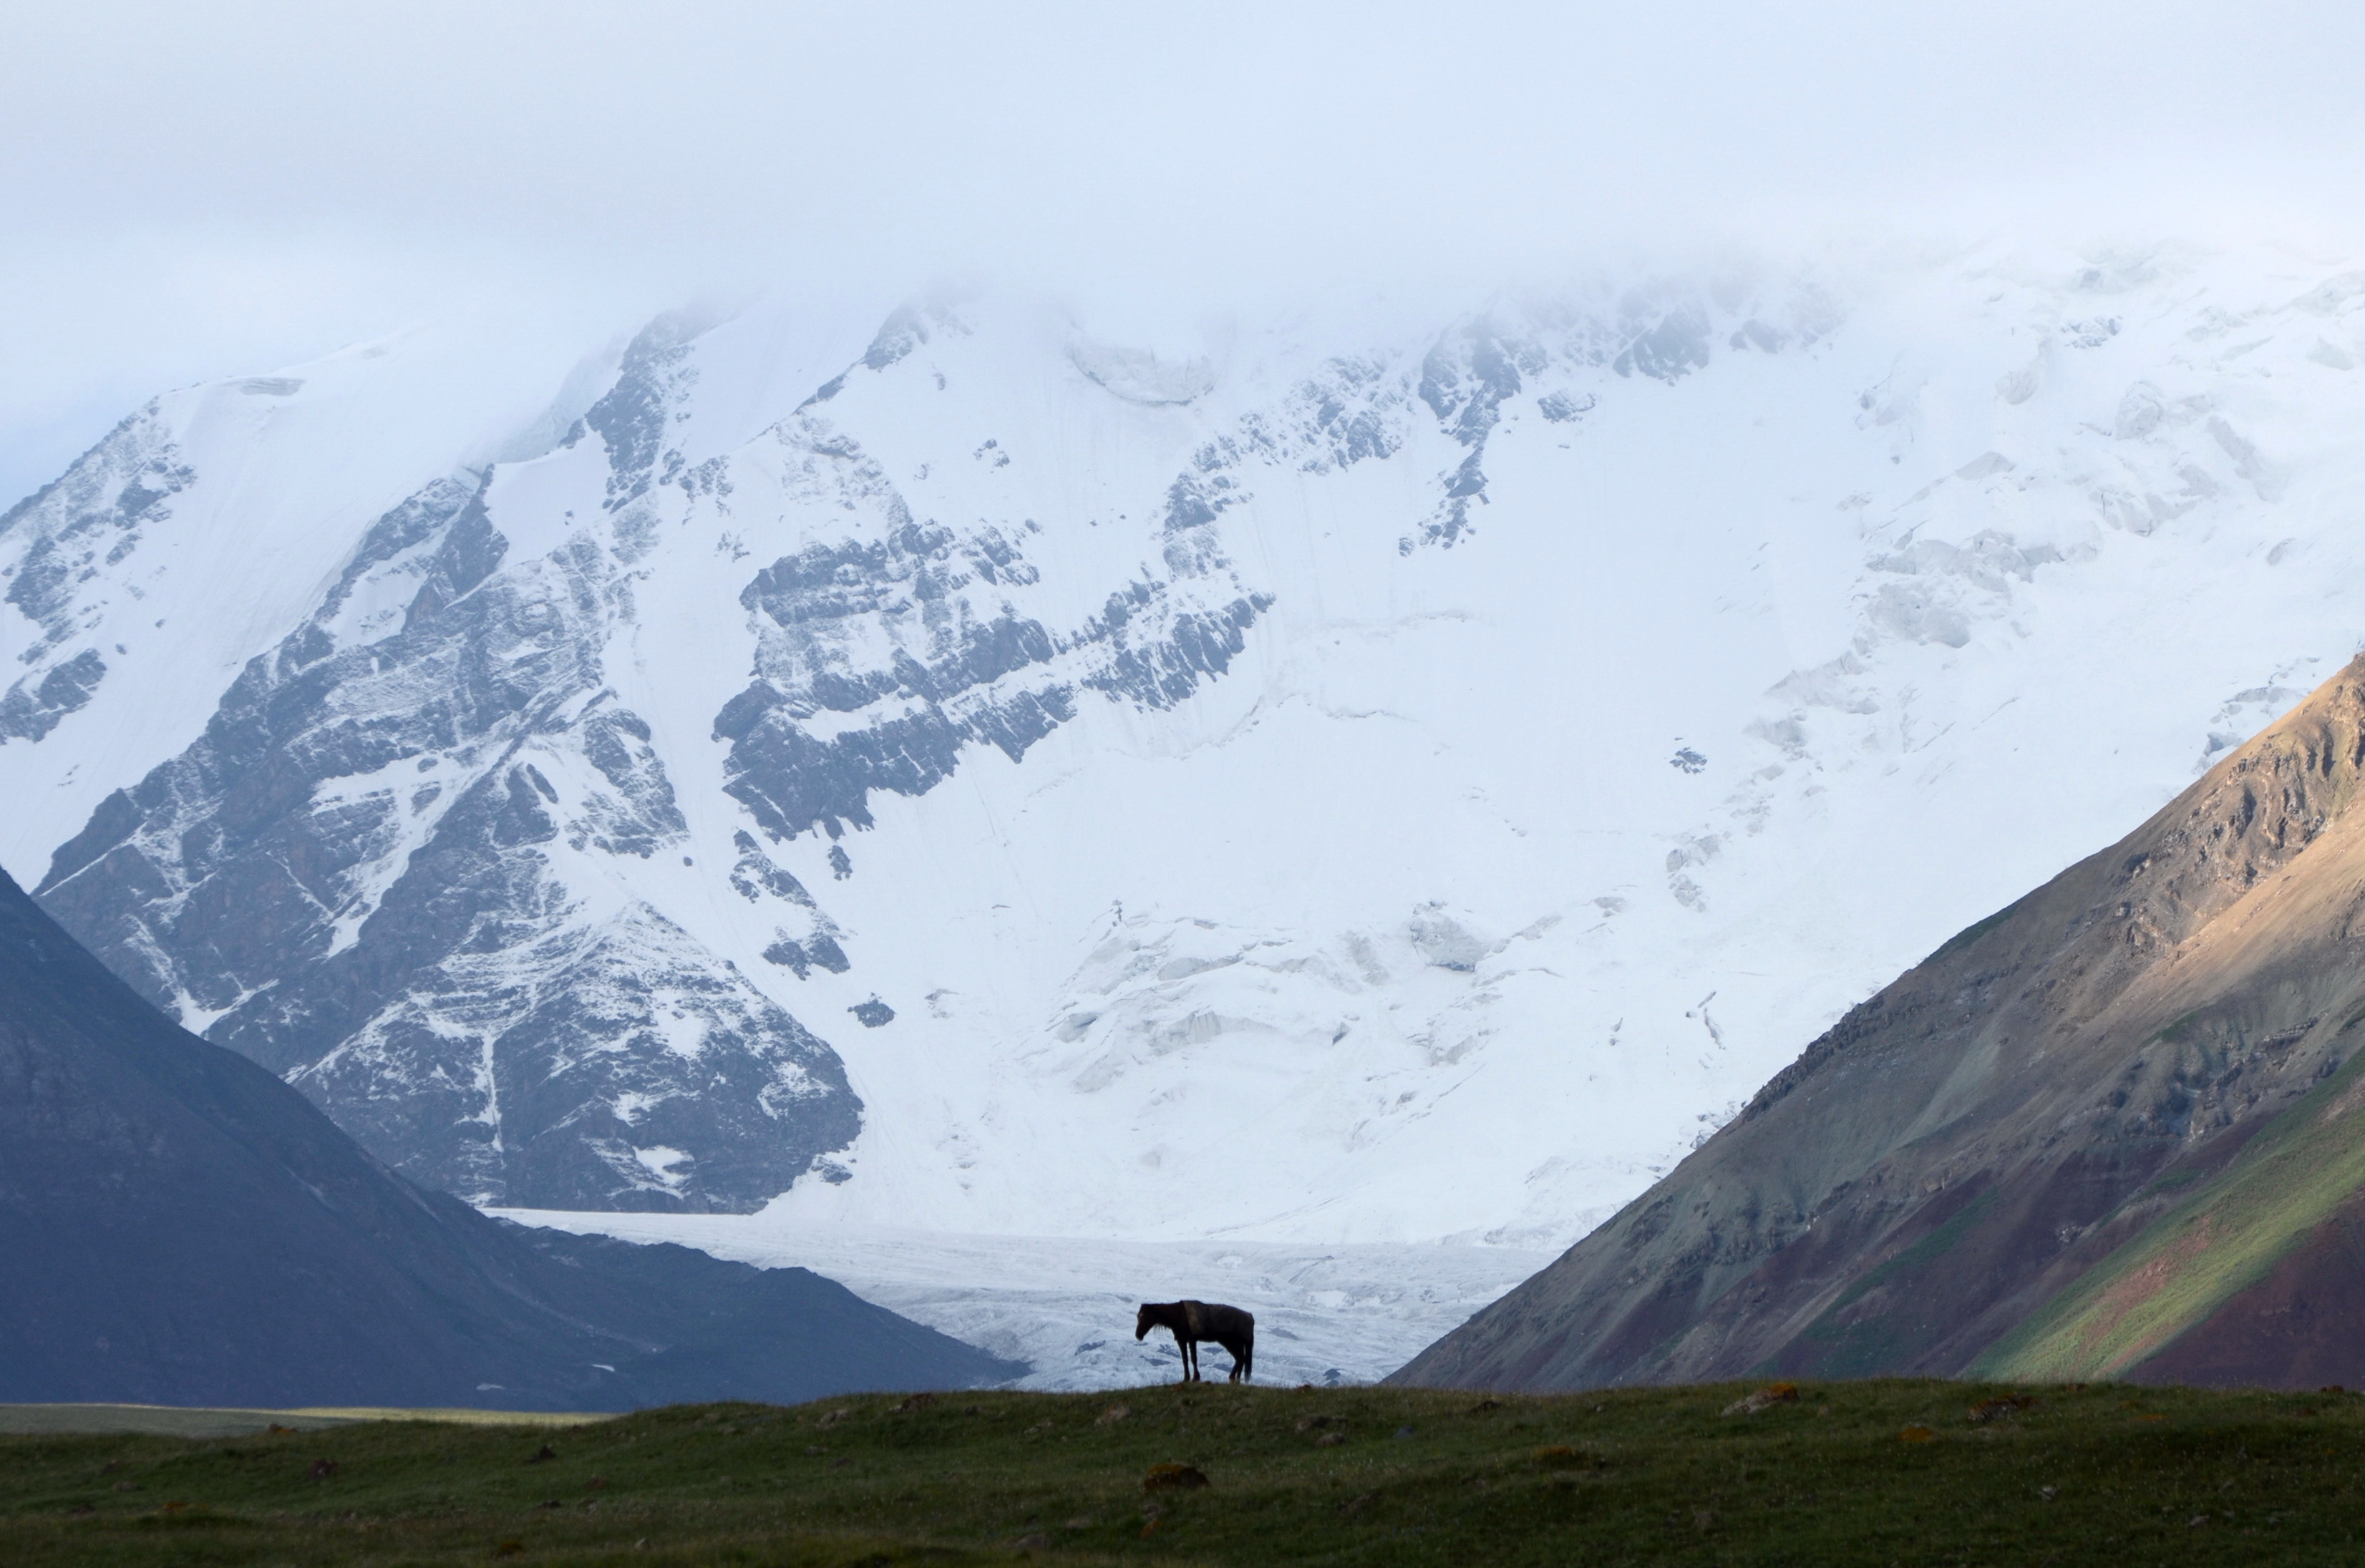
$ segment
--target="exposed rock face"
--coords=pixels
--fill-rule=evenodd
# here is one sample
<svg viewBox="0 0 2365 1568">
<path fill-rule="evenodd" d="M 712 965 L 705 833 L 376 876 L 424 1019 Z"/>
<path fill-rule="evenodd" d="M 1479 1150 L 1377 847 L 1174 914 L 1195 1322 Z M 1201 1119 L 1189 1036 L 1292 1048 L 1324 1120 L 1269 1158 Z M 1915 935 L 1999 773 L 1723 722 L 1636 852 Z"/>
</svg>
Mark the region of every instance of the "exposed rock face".
<svg viewBox="0 0 2365 1568">
<path fill-rule="evenodd" d="M 674 1246 L 643 1247 L 523 1229 L 409 1185 L 375 1161 L 292 1089 L 249 1061 L 190 1036 L 136 997 L 0 874 L 0 1320 L 8 1327 L 0 1399 L 263 1406 L 356 1405 L 590 1409 L 725 1398 L 795 1401 L 848 1390 L 975 1384 L 1021 1370 L 877 1307 L 801 1269 L 760 1271 Z"/>
<path fill-rule="evenodd" d="M 722 749 L 719 789 L 772 844 L 874 826 L 874 796 L 926 794 L 985 745 L 1015 762 L 1089 700 L 1167 711 L 1228 671 L 1274 599 L 1235 566 L 1223 530 L 1255 469 L 1324 472 L 1395 453 L 1414 420 L 1433 416 L 1470 456 L 1440 480 L 1440 514 L 1402 545 L 1456 543 L 1486 483 L 1477 465 L 1502 401 L 1554 358 L 1604 365 L 1658 318 L 1544 337 L 1478 320 L 1446 336 L 1419 364 L 1339 359 L 1194 452 L 1105 581 L 1049 581 L 1031 555 L 1044 525 L 1025 515 L 952 525 L 917 513 L 882 462 L 829 418 L 860 377 L 921 375 L 908 356 L 963 323 L 943 311 L 899 310 L 861 359 L 749 442 L 693 462 L 708 346 L 695 322 L 661 318 L 626 349 L 611 380 L 552 453 L 430 484 L 377 520 L 306 620 L 241 670 L 196 743 L 110 797 L 54 856 L 36 896 L 146 998 L 290 1080 L 396 1170 L 482 1203 L 561 1209 L 750 1210 L 807 1175 L 840 1182 L 863 1109 L 833 1047 L 652 897 L 654 868 L 701 858 L 651 717 Z M 40 739 L 106 672 L 95 648 L 72 653 L 80 600 L 132 591 L 108 576 L 192 476 L 151 408 L 10 518 L 25 543 L 8 595 L 62 652 L 0 698 L 0 735 Z M 736 622 L 747 681 L 705 715 L 636 712 L 617 674 L 648 663 L 648 599 L 712 561 L 668 541 L 714 535 L 737 592 L 699 611 Z M 726 881 L 761 928 L 760 958 L 798 980 L 848 972 L 859 956 L 819 900 L 745 828 L 733 828 Z M 1180 407 L 1206 392 L 1212 370 L 1074 344 L 1070 362 L 1128 403 Z M 826 1015 L 882 1029 L 897 1010 L 877 995 Z M 783 530 L 795 547 L 759 565 L 745 537 Z M 1014 461 L 992 437 L 970 455 L 989 475 Z M 831 877 L 853 876 L 852 857 L 834 846 Z M 1637 348 L 1653 375 L 1682 371 Z"/>
<path fill-rule="evenodd" d="M 107 803 L 55 857 L 39 896 L 153 1002 L 207 1020 L 207 1035 L 288 1076 L 398 1170 L 475 1199 L 562 1207 L 749 1207 L 853 1136 L 860 1113 L 835 1055 L 771 1001 L 644 902 L 598 897 L 586 868 L 677 849 L 686 828 L 647 725 L 602 684 L 599 655 L 627 596 L 616 548 L 579 535 L 545 557 L 514 564 L 476 487 L 437 486 L 382 520 L 317 615 L 239 678 L 199 743 Z"/>
<path fill-rule="evenodd" d="M 2354 1229 L 2365 1177 L 2364 1037 L 2365 812 L 2355 809 L 2365 764 L 2365 659 L 2359 659 L 2128 837 L 1954 939 L 1829 1031 L 1675 1171 L 1554 1264 L 1399 1372 L 1405 1383 L 1556 1388 L 1781 1372 L 1821 1377 L 1900 1372 L 2159 1378 L 2296 1383 L 2359 1379 L 2365 1343 L 2344 1332 L 2360 1281 Z"/>
<path fill-rule="evenodd" d="M 88 585 L 96 577 L 95 565 L 118 565 L 138 548 L 145 532 L 171 521 L 170 498 L 194 477 L 153 403 L 127 419 L 67 474 L 0 516 L 0 534 L 15 532 L 28 541 L 5 599 L 41 630 L 41 640 L 19 657 L 31 667 L 0 693 L 0 739 L 41 740 L 67 714 L 84 707 L 108 668 L 98 646 L 83 643 L 96 619 Z"/>
</svg>

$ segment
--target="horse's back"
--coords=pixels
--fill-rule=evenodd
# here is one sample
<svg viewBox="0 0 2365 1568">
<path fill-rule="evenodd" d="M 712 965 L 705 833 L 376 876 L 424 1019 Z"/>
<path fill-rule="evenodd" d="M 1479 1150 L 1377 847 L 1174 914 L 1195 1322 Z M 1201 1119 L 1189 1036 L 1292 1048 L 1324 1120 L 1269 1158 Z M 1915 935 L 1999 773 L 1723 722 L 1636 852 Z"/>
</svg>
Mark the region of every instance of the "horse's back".
<svg viewBox="0 0 2365 1568">
<path fill-rule="evenodd" d="M 1194 1304 L 1197 1308 L 1197 1331 L 1204 1338 L 1252 1338 L 1254 1327 L 1253 1315 L 1242 1309 L 1224 1304 Z"/>
</svg>

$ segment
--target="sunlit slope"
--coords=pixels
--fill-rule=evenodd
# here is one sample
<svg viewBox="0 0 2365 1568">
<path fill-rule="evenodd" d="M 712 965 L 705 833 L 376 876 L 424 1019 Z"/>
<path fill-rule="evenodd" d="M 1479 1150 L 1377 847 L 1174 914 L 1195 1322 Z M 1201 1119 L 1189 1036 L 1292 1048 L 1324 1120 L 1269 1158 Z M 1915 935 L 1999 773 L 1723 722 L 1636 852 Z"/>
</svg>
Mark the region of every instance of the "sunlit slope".
<svg viewBox="0 0 2365 1568">
<path fill-rule="evenodd" d="M 2267 1336 L 2257 1319 L 2281 1305 L 2277 1283 L 2353 1298 L 2361 1282 L 2348 1239 L 2365 1203 L 2365 1127 L 2354 1119 L 2365 1089 L 2353 1061 L 2321 1091 L 2286 1114 L 2228 1169 L 2083 1276 L 1973 1362 L 1974 1374 L 2014 1378 L 2179 1380 L 2189 1370 L 2229 1372 L 2210 1380 L 2305 1383 L 2355 1368 L 2356 1357 L 2314 1342 L 2315 1324 L 2284 1325 L 2285 1334 Z M 2313 1314 L 2353 1329 L 2348 1314 Z M 2328 1348 L 2338 1363 L 2313 1370 Z"/>
<path fill-rule="evenodd" d="M 2271 1383 L 2359 1380 L 2365 1341 L 2326 1331 L 2362 1276 L 2343 1225 L 2365 1175 L 2365 1148 L 2350 1122 L 2365 997 L 2354 917 L 2365 902 L 2365 814 L 2354 810 L 2365 752 L 2365 661 L 2359 661 L 2225 761 L 2137 832 L 1955 939 L 1842 1022 L 1762 1091 L 1740 1120 L 1561 1261 L 1408 1366 L 1407 1381 L 1550 1386 L 1678 1378 L 1715 1368 L 1834 1375 L 1977 1368 L 2013 1376 L 2186 1376 Z"/>
</svg>

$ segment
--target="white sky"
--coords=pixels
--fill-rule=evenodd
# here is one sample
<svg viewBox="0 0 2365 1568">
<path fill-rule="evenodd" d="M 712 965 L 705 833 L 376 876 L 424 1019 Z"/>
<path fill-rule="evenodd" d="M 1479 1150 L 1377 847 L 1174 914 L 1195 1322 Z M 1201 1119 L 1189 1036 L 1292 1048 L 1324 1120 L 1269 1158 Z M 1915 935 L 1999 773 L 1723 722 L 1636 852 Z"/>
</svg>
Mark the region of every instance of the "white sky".
<svg viewBox="0 0 2365 1568">
<path fill-rule="evenodd" d="M 16 3 L 0 10 L 0 503 L 48 478 L 129 408 L 165 386 L 287 363 L 428 319 L 464 324 L 486 353 L 555 383 L 572 361 L 665 304 L 782 283 L 824 294 L 949 276 L 1026 280 L 1139 324 L 1339 284 L 1471 291 L 1599 262 L 1911 236 L 2281 238 L 2326 254 L 2349 249 L 2365 188 L 2365 112 L 2355 88 L 2365 8 L 2324 0 L 1639 4 L 870 4 L 231 3 Z"/>
</svg>

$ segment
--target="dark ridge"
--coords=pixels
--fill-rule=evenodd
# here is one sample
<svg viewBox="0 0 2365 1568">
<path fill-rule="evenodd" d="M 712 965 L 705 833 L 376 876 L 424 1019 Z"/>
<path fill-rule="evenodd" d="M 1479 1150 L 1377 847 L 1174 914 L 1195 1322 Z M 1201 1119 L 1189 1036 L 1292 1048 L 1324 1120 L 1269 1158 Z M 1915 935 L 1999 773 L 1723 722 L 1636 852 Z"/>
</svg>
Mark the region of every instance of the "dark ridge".
<svg viewBox="0 0 2365 1568">
<path fill-rule="evenodd" d="M 370 1157 L 291 1087 L 241 1056 L 189 1036 L 133 993 L 0 873 L 0 1401 L 155 1403 L 276 1407 L 329 1405 L 600 1409 L 723 1398 L 790 1402 L 847 1390 L 966 1386 L 1009 1378 L 1021 1369 L 875 1306 L 803 1269 L 759 1270 L 675 1246 L 645 1247 L 517 1226 L 412 1186 Z"/>
</svg>

